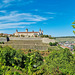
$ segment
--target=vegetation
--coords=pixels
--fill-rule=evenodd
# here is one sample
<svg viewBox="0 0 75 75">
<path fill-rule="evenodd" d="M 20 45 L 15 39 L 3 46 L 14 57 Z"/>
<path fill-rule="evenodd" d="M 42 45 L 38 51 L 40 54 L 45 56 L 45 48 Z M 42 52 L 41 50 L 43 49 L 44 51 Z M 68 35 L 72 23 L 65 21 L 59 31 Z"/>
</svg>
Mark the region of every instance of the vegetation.
<svg viewBox="0 0 75 75">
<path fill-rule="evenodd" d="M 49 54 L 47 55 L 49 56 L 43 57 L 42 56 L 39 52 L 41 51 L 36 51 L 29 49 L 27 54 L 24 54 L 26 53 L 22 50 L 16 50 L 10 47 L 6 46 L 4 47 L 0 46 L 0 75 L 74 75 L 75 73 L 75 54 L 72 54 L 69 49 L 64 49 L 60 48 L 60 50 L 52 49 L 48 49 Z"/>
<path fill-rule="evenodd" d="M 55 39 L 55 37 L 51 37 L 51 35 L 41 35 L 42 39 L 43 38 Z"/>
<path fill-rule="evenodd" d="M 0 42 L 0 44 L 4 44 L 4 42 Z"/>
<path fill-rule="evenodd" d="M 57 46 L 58 42 L 53 43 L 51 42 L 48 44 L 51 46 Z"/>
<path fill-rule="evenodd" d="M 64 38 L 60 37 L 62 38 L 56 38 L 55 40 L 58 42 L 67 42 L 65 41 L 74 42 L 75 41 L 75 37 L 73 38 Z"/>
<path fill-rule="evenodd" d="M 72 26 L 75 30 L 75 21 L 71 24 L 73 24 Z M 73 30 L 74 35 L 75 33 L 75 31 Z"/>
</svg>

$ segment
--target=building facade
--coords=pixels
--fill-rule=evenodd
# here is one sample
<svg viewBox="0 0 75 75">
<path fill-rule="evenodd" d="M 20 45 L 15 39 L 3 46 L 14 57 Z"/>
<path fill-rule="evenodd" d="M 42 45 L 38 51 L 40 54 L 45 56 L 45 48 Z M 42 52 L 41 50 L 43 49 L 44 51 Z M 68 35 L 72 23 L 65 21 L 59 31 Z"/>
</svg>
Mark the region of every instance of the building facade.
<svg viewBox="0 0 75 75">
<path fill-rule="evenodd" d="M 43 35 L 43 30 L 42 32 L 40 28 L 39 32 L 33 32 L 35 31 L 30 32 L 29 33 L 27 28 L 26 31 L 27 32 L 18 32 L 18 30 L 15 30 L 17 31 L 13 34 L 16 36 L 23 37 L 34 37 L 38 36 Z"/>
</svg>

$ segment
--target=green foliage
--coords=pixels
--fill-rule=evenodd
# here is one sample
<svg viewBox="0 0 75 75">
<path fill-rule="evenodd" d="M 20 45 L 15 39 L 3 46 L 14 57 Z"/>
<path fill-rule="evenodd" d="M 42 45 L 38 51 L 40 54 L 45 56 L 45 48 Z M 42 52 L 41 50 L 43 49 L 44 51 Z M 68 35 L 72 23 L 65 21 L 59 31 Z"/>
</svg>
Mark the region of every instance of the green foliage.
<svg viewBox="0 0 75 75">
<path fill-rule="evenodd" d="M 4 44 L 4 42 L 0 42 L 0 44 Z"/>
<path fill-rule="evenodd" d="M 0 75 L 74 75 L 75 73 L 75 54 L 73 55 L 70 51 L 69 49 L 62 49 L 62 48 L 59 50 L 54 50 L 56 49 L 50 50 L 50 55 L 47 57 L 43 58 L 40 54 L 39 52 L 33 52 L 32 54 L 30 49 L 29 52 L 26 56 L 23 51 L 19 50 L 16 50 L 10 47 L 6 46 L 4 47 L 0 47 Z"/>
<path fill-rule="evenodd" d="M 26 73 L 28 70 L 28 75 L 33 75 L 31 74 L 37 70 L 37 66 L 38 68 L 41 64 L 42 66 L 43 61 L 43 57 L 38 53 L 40 52 L 36 52 L 31 54 L 29 53 L 27 57 L 28 57 L 27 63 L 26 61 L 25 63 L 25 67 Z"/>
<path fill-rule="evenodd" d="M 75 21 L 71 24 L 73 24 L 72 26 L 75 30 Z M 74 35 L 75 33 L 75 31 L 73 30 Z"/>
<path fill-rule="evenodd" d="M 58 42 L 53 43 L 51 42 L 48 44 L 51 46 L 57 46 Z"/>
<path fill-rule="evenodd" d="M 6 46 L 4 47 L 0 47 L 0 65 L 1 63 L 0 70 L 1 72 L 0 73 L 3 74 L 4 73 L 6 75 L 5 72 L 7 73 L 8 74 L 9 73 L 9 75 L 13 75 L 14 74 L 14 75 L 18 75 L 16 74 L 21 75 L 19 74 L 17 73 L 19 72 L 12 72 L 14 73 L 13 74 L 10 73 L 13 73 L 9 71 L 7 72 L 6 72 L 8 70 L 6 66 L 10 66 L 15 68 L 13 69 L 20 70 L 22 69 L 20 68 L 25 68 L 25 72 L 29 75 L 30 75 L 37 70 L 37 67 L 41 65 L 43 62 L 43 57 L 38 53 L 40 52 L 31 53 L 30 55 L 30 53 L 27 55 L 25 55 L 23 51 L 19 50 L 16 50 L 10 47 Z M 2 68 L 1 69 L 1 67 L 2 67 Z"/>
<path fill-rule="evenodd" d="M 42 39 L 43 38 L 55 39 L 55 37 L 51 37 L 51 35 L 41 35 Z"/>
<path fill-rule="evenodd" d="M 64 49 L 60 50 L 61 51 L 53 51 L 46 59 L 47 68 L 46 69 L 50 74 L 57 75 L 60 73 L 61 74 L 68 75 L 71 74 L 69 75 L 74 75 L 75 73 L 74 69 L 75 71 L 75 62 L 74 57 L 71 52 L 67 49 L 62 50 Z"/>
</svg>

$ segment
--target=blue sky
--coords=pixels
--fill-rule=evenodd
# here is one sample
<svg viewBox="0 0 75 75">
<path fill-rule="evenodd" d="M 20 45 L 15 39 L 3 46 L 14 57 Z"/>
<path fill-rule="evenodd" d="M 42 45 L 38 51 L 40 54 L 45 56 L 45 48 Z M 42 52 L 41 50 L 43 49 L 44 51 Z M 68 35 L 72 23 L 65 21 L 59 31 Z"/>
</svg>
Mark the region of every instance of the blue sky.
<svg viewBox="0 0 75 75">
<path fill-rule="evenodd" d="M 44 34 L 46 34 L 54 36 L 74 36 L 73 32 L 73 28 L 71 27 L 72 23 L 75 19 L 75 0 L 0 0 L 0 33 L 8 33 L 10 34 L 15 32 L 17 28 L 20 31 L 25 31 L 26 28 L 30 29 L 28 30 L 30 31 L 34 30 L 35 31 L 39 31 L 40 27 L 44 32 Z"/>
</svg>

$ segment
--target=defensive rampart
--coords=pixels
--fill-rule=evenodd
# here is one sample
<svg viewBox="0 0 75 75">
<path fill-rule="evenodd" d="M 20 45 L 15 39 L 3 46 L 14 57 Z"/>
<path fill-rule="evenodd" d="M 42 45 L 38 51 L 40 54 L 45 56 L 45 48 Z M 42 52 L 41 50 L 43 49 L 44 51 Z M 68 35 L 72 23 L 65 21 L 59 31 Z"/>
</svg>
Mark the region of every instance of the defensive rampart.
<svg viewBox="0 0 75 75">
<path fill-rule="evenodd" d="M 53 39 L 46 38 L 42 38 L 34 37 L 36 38 L 32 37 L 33 38 L 29 37 L 28 38 L 22 37 L 9 37 L 9 40 L 42 40 L 43 43 L 55 42 L 55 40 Z"/>
</svg>

